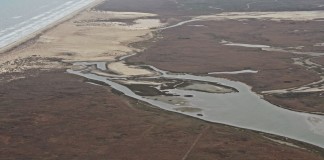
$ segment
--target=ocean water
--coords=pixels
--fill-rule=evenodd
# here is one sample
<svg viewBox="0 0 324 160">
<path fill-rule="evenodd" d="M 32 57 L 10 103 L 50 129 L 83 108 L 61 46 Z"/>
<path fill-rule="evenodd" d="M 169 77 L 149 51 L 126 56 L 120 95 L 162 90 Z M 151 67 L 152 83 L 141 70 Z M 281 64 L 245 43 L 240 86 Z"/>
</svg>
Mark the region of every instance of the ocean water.
<svg viewBox="0 0 324 160">
<path fill-rule="evenodd" d="M 93 0 L 0 0 L 0 48 L 2 48 L 17 41 L 23 37 L 27 36 L 51 24 L 76 11 L 81 8 L 86 6 L 95 1 Z"/>
</svg>

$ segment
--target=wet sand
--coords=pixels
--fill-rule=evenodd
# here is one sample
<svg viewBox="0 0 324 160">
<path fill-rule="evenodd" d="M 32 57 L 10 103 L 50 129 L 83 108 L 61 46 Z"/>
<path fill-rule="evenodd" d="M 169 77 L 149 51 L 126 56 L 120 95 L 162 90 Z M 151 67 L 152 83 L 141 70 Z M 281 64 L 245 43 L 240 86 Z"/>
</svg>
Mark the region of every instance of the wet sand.
<svg viewBox="0 0 324 160">
<path fill-rule="evenodd" d="M 17 48 L 21 48 L 22 46 L 27 45 L 34 42 L 35 38 L 39 36 L 45 32 L 55 27 L 59 24 L 63 23 L 68 20 L 72 18 L 82 11 L 92 8 L 97 5 L 104 2 L 104 0 L 94 0 L 93 2 L 77 10 L 72 13 L 67 15 L 60 19 L 38 30 L 25 37 L 23 37 L 17 41 L 10 44 L 6 46 L 0 48 L 0 54 L 6 53 L 12 50 Z"/>
<path fill-rule="evenodd" d="M 266 135 L 285 142 L 281 143 L 264 138 L 265 134 L 253 132 L 223 125 L 209 123 L 181 115 L 160 110 L 137 101 L 121 96 L 117 96 L 119 93 L 107 87 L 84 83 L 88 80 L 64 73 L 72 61 L 93 61 L 97 60 L 106 61 L 114 61 L 116 57 L 122 56 L 135 51 L 140 52 L 151 45 L 140 44 L 141 48 L 134 47 L 138 43 L 153 37 L 152 31 L 155 26 L 132 26 L 128 24 L 147 24 L 147 20 L 133 21 L 139 19 L 151 19 L 156 24 L 156 16 L 161 16 L 162 22 L 168 22 L 179 21 L 166 16 L 147 13 L 132 14 L 116 13 L 111 16 L 111 12 L 104 12 L 86 11 L 37 37 L 32 43 L 1 55 L 0 64 L 6 64 L 1 66 L 0 97 L 1 113 L 0 156 L 7 159 L 74 159 L 215 159 L 276 159 L 323 159 L 321 149 L 291 140 L 275 136 Z M 175 9 L 163 2 L 159 9 Z M 134 12 L 131 8 L 118 8 L 117 11 Z M 154 2 L 139 6 L 146 7 L 159 4 Z M 118 23 L 125 19 L 133 23 Z M 195 66 L 191 68 L 184 65 L 188 70 L 195 71 Z M 299 147 L 284 144 L 291 143 Z M 164 10 L 169 15 L 175 14 Z M 181 40 L 186 40 L 185 36 Z M 307 77 L 309 73 L 305 73 Z"/>
<path fill-rule="evenodd" d="M 163 38 L 154 43 L 150 43 L 151 47 L 146 50 L 137 56 L 127 59 L 128 62 L 137 64 L 146 63 L 162 69 L 177 72 L 185 72 L 199 74 L 207 74 L 213 72 L 228 72 L 244 70 L 250 70 L 259 71 L 256 73 L 234 74 L 218 74 L 213 76 L 227 78 L 240 81 L 252 86 L 254 91 L 258 92 L 275 90 L 279 89 L 296 88 L 315 82 L 320 81 L 322 72 L 319 67 L 306 67 L 302 65 L 295 64 L 293 59 L 299 57 L 306 60 L 308 56 L 312 57 L 308 52 L 313 52 L 324 53 L 323 47 L 313 47 L 316 43 L 321 42 L 321 29 L 319 25 L 324 23 L 316 21 L 296 22 L 284 21 L 280 22 L 251 20 L 247 21 L 240 21 L 227 20 L 219 22 L 205 21 L 196 21 L 173 28 L 162 31 L 160 34 Z M 267 100 L 282 107 L 294 110 L 317 113 L 323 111 L 323 104 L 320 97 L 321 91 L 317 95 L 300 103 L 291 103 L 291 99 L 283 97 L 274 101 L 265 96 Z M 293 51 L 289 52 L 275 51 L 266 51 L 259 47 L 233 46 L 224 45 L 224 40 L 238 44 L 256 44 L 266 46 L 273 46 Z M 189 25 L 202 25 L 205 27 L 193 27 Z M 294 54 L 295 51 L 301 52 L 306 54 Z M 321 58 L 314 57 L 313 60 Z M 304 99 L 308 98 L 306 93 Z M 298 31 L 297 28 L 304 28 Z"/>
<path fill-rule="evenodd" d="M 187 159 L 222 159 L 226 160 L 239 159 L 264 159 L 268 160 L 279 159 L 308 159 L 317 160 L 324 159 L 319 155 L 324 152 L 298 142 L 264 134 L 206 122 L 179 114 L 164 111 L 123 96 L 117 96 L 111 88 L 86 83 L 87 79 L 67 74 L 62 70 L 48 72 L 33 70 L 16 76 L 26 76 L 26 78 L 9 82 L 0 82 L 0 104 L 1 108 L 0 117 L 1 130 L 0 137 L 0 159 L 110 159 L 154 159 L 161 160 L 186 158 Z M 293 147 L 270 140 L 264 136 L 293 144 L 300 147 Z M 301 148 L 307 148 L 314 151 L 309 151 Z"/>
</svg>

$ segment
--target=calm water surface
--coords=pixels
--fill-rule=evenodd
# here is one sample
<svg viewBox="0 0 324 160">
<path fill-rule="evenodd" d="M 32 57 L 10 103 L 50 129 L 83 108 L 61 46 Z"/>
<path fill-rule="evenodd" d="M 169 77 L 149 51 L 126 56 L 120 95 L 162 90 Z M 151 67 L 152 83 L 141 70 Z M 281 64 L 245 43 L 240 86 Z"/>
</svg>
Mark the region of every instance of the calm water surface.
<svg viewBox="0 0 324 160">
<path fill-rule="evenodd" d="M 174 105 L 151 99 L 138 95 L 128 88 L 109 79 L 109 77 L 101 76 L 87 72 L 82 72 L 88 70 L 86 69 L 79 71 L 68 70 L 69 73 L 79 75 L 91 79 L 103 82 L 126 95 L 159 107 L 163 109 L 184 114 L 211 122 L 221 123 L 238 127 L 260 131 L 287 137 L 312 144 L 324 148 L 324 116 L 287 110 L 274 105 L 264 100 L 258 95 L 250 90 L 252 88 L 243 83 L 226 79 L 207 76 L 198 76 L 187 74 L 174 74 L 163 71 L 151 66 L 152 69 L 162 74 L 159 78 L 181 79 L 194 80 L 217 83 L 232 87 L 238 90 L 239 92 L 224 94 L 209 93 L 176 89 L 170 89 L 167 91 L 186 99 L 189 102 L 188 107 L 192 107 L 201 109 L 201 111 L 193 113 L 191 112 L 183 112 L 175 110 L 180 106 Z M 77 63 L 76 65 L 90 66 L 96 64 L 98 69 L 99 68 L 103 70 L 104 62 Z M 193 97 L 185 97 L 185 95 L 193 95 Z"/>
<path fill-rule="evenodd" d="M 72 13 L 77 10 L 95 1 L 93 0 L 0 0 L 0 48 L 4 47 L 36 31 L 45 27 L 54 22 L 59 20 L 65 16 Z"/>
</svg>

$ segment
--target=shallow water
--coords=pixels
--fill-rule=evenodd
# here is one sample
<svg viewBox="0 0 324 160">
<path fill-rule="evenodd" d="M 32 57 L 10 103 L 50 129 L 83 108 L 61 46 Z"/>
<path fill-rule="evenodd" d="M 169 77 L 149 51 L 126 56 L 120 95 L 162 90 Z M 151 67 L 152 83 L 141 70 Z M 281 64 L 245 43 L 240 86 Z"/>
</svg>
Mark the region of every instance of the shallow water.
<svg viewBox="0 0 324 160">
<path fill-rule="evenodd" d="M 0 24 L 0 48 L 4 47 L 19 40 L 24 37 L 47 26 L 52 23 L 55 22 L 85 6 L 95 1 L 93 0 L 32 0 L 0 0 L 0 13 L 1 17 Z"/>
<path fill-rule="evenodd" d="M 207 73 L 211 75 L 214 74 L 236 74 L 251 73 L 258 73 L 258 71 L 252 70 L 239 70 L 241 71 L 236 71 L 222 72 L 213 72 Z"/>
<path fill-rule="evenodd" d="M 228 43 L 223 45 L 232 46 L 246 47 L 249 48 L 269 48 L 270 46 L 265 45 L 253 44 L 249 44 L 235 43 Z"/>
<path fill-rule="evenodd" d="M 221 94 L 209 93 L 176 89 L 168 89 L 169 93 L 173 93 L 178 95 L 182 98 L 187 100 L 189 106 L 183 106 L 181 107 L 200 108 L 195 112 L 182 112 L 177 105 L 143 97 L 138 95 L 126 87 L 122 85 L 112 81 L 107 77 L 101 76 L 87 72 L 80 71 L 68 70 L 69 73 L 79 75 L 94 80 L 100 81 L 105 83 L 128 96 L 148 103 L 161 108 L 167 110 L 187 115 L 212 122 L 220 123 L 243 128 L 255 130 L 278 135 L 287 137 L 312 144 L 319 146 L 324 148 L 324 116 L 298 112 L 287 110 L 271 104 L 263 99 L 258 95 L 251 91 L 252 88 L 243 83 L 220 78 L 205 76 L 198 76 L 187 74 L 175 74 L 160 70 L 154 67 L 150 67 L 161 74 L 160 78 L 195 80 L 217 83 L 235 88 L 240 92 Z M 92 64 L 82 63 L 77 64 L 87 66 Z M 193 95 L 193 97 L 187 97 L 184 95 Z M 102 70 L 102 63 L 101 61 L 100 67 Z"/>
</svg>

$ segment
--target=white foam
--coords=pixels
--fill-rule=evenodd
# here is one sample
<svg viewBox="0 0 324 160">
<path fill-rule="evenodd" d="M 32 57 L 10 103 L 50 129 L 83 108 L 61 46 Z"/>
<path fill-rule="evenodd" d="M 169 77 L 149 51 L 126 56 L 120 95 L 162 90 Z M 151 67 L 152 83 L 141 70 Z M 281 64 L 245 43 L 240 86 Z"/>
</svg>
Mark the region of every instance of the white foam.
<svg viewBox="0 0 324 160">
<path fill-rule="evenodd" d="M 15 19 L 19 19 L 23 17 L 21 16 L 16 16 L 11 18 Z"/>
<path fill-rule="evenodd" d="M 74 12 L 81 8 L 86 6 L 95 1 L 93 0 L 82 0 L 78 1 L 69 1 L 51 10 L 33 17 L 29 19 L 11 27 L 9 27 L 0 31 L 0 48 L 7 46 L 17 41 L 22 38 L 27 36 L 47 26 L 50 24 L 55 22 L 65 17 L 65 16 Z"/>
<path fill-rule="evenodd" d="M 73 1 L 69 1 L 64 4 L 65 5 L 71 5 L 69 4 L 73 3 Z"/>
</svg>

